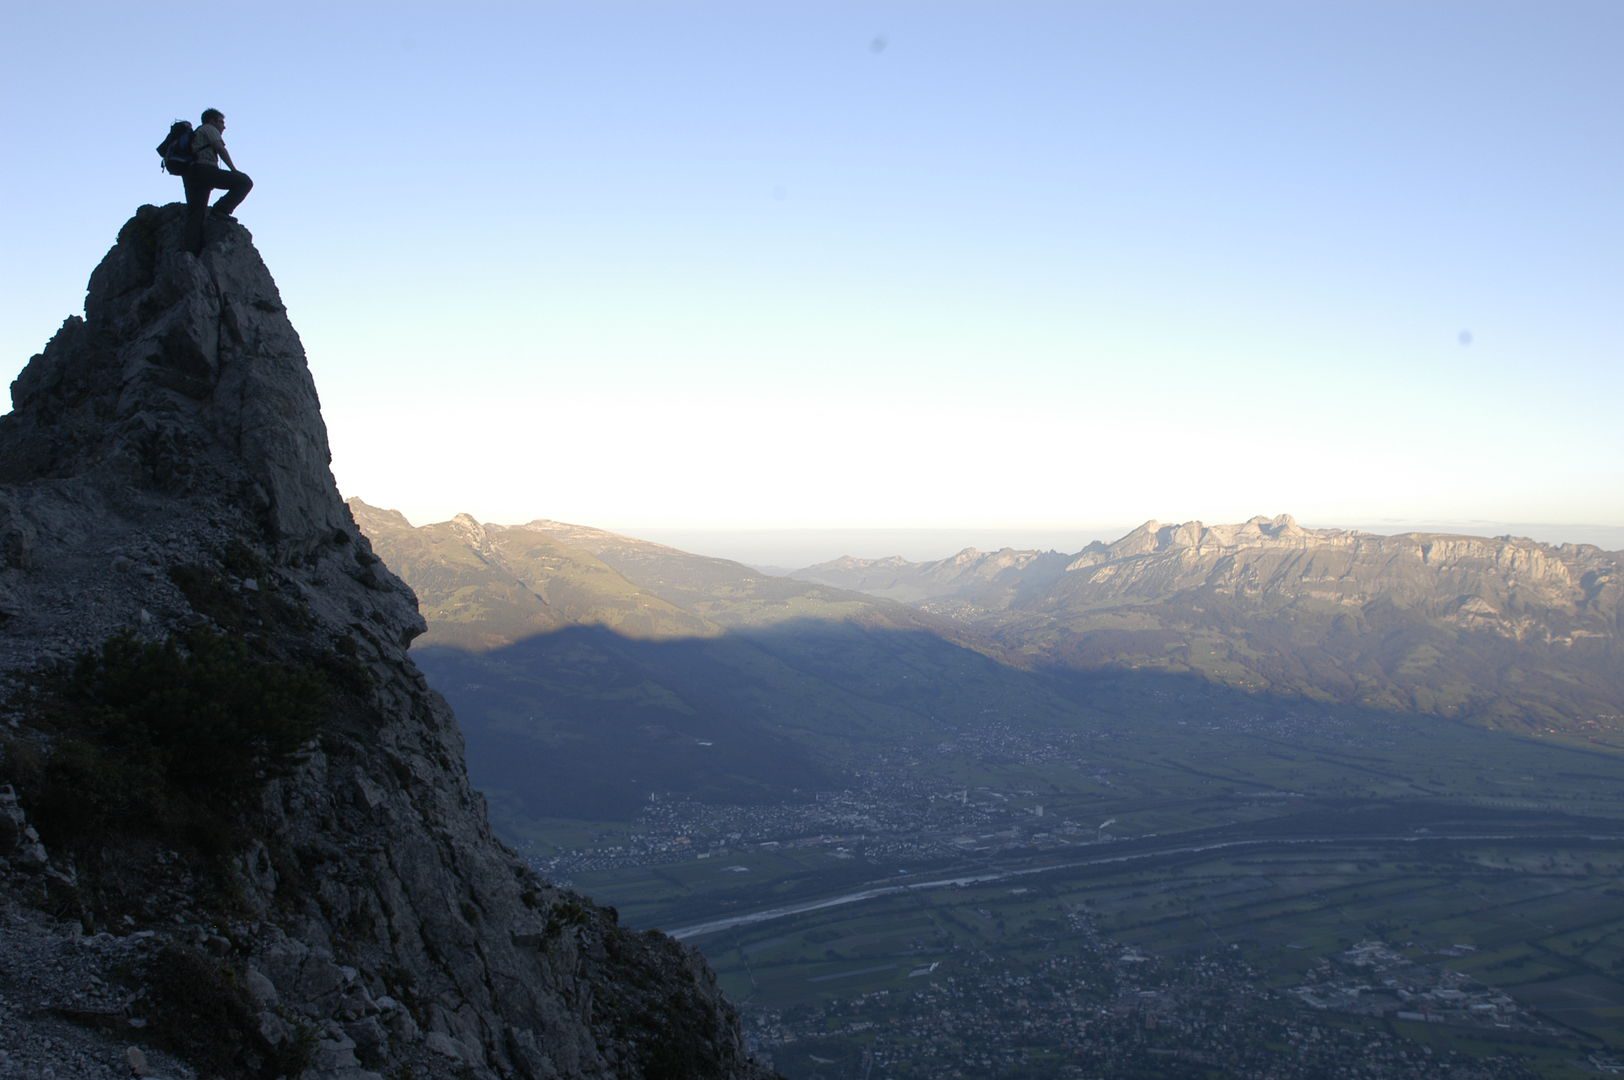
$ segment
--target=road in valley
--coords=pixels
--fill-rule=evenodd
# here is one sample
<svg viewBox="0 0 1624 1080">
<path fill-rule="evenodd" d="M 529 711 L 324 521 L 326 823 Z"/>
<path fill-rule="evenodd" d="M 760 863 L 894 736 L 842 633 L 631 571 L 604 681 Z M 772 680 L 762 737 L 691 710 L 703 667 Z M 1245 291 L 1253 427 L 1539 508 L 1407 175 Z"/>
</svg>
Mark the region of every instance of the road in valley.
<svg viewBox="0 0 1624 1080">
<path fill-rule="evenodd" d="M 1237 849 L 1261 849 L 1308 845 L 1339 846 L 1399 843 L 1420 845 L 1468 842 L 1506 843 L 1550 845 L 1554 843 L 1603 843 L 1624 844 L 1624 835 L 1518 833 L 1514 834 L 1444 834 L 1415 832 L 1396 835 L 1340 835 L 1332 837 L 1242 838 L 1121 852 L 1122 841 L 1099 846 L 1115 848 L 1118 853 L 1037 866 L 998 869 L 943 877 L 872 885 L 864 889 L 701 922 L 664 931 L 672 937 L 683 940 L 906 892 L 985 884 L 1042 874 L 1162 858 L 1181 858 Z"/>
</svg>

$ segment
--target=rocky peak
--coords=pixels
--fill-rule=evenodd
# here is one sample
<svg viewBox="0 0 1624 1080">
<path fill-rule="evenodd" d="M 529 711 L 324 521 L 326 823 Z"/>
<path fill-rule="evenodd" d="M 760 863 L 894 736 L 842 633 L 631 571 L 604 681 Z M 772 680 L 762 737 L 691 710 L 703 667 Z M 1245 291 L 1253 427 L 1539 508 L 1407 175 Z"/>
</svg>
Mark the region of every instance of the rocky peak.
<svg viewBox="0 0 1624 1080">
<path fill-rule="evenodd" d="M 465 513 L 459 513 L 453 517 L 452 522 L 453 529 L 464 541 L 477 550 L 485 549 L 489 538 L 486 528 L 476 519 L 472 515 Z"/>
<path fill-rule="evenodd" d="M 84 317 L 71 317 L 12 385 L 14 412 L 0 419 L 0 710 L 11 722 L 0 726 L 0 994 L 13 1018 L 44 1016 L 86 984 L 103 988 L 108 1010 L 92 1028 L 51 1030 L 87 1060 L 121 1060 L 127 1043 L 145 1037 L 180 1055 L 173 1073 L 376 1080 L 385 1077 L 756 1077 L 732 1013 L 699 955 L 659 935 L 623 931 L 612 912 L 540 880 L 490 833 L 482 798 L 468 785 L 457 721 L 406 654 L 423 625 L 414 596 L 372 553 L 330 477 L 326 431 L 300 342 L 246 228 L 214 219 L 202 258 L 181 251 L 183 206 L 141 207 L 91 278 Z M 193 745 L 161 742 L 190 704 L 110 730 L 74 714 L 48 664 L 75 656 L 92 663 L 110 639 L 132 649 L 165 649 L 177 671 L 207 670 L 216 688 L 248 675 L 289 696 L 313 736 L 246 771 L 240 790 L 202 788 Z M 51 815 L 72 794 L 62 779 L 87 755 L 106 774 L 151 761 L 140 780 L 209 825 L 209 845 L 157 815 Z M 196 1024 L 184 1011 L 207 995 L 219 999 L 219 1024 Z M 28 1042 L 28 1031 L 8 1032 L 8 1047 Z"/>
<path fill-rule="evenodd" d="M 1282 514 L 1273 518 L 1257 515 L 1240 524 L 1221 524 L 1209 526 L 1198 520 L 1164 525 L 1152 519 L 1107 547 L 1110 558 L 1126 558 L 1178 551 L 1196 555 L 1206 552 L 1275 544 L 1302 546 L 1316 539 L 1324 540 L 1345 535 L 1334 531 L 1302 529 L 1290 514 Z M 1095 565 L 1102 561 L 1091 545 L 1074 560 L 1073 567 L 1079 569 Z"/>
<path fill-rule="evenodd" d="M 345 502 L 362 533 L 370 536 L 370 525 L 374 524 L 379 527 L 412 528 L 411 523 L 400 511 L 372 506 L 357 497 L 351 497 Z"/>
<path fill-rule="evenodd" d="M 1161 546 L 1162 524 L 1158 521 L 1152 518 L 1109 546 L 1112 554 L 1117 557 L 1148 553 L 1156 550 Z"/>
<path fill-rule="evenodd" d="M 215 238 L 199 259 L 180 250 L 184 208 L 143 206 L 121 230 L 116 244 L 91 275 L 83 317 L 69 317 L 43 353 L 33 358 L 12 386 L 13 412 L 0 439 L 0 482 L 15 483 L 48 475 L 117 474 L 124 483 L 144 491 L 171 493 L 229 479 L 237 485 L 227 491 L 254 509 L 271 538 L 283 552 L 309 552 L 328 542 L 350 522 L 331 480 L 327 434 L 302 347 L 274 283 L 245 228 L 228 221 L 214 225 Z"/>
</svg>

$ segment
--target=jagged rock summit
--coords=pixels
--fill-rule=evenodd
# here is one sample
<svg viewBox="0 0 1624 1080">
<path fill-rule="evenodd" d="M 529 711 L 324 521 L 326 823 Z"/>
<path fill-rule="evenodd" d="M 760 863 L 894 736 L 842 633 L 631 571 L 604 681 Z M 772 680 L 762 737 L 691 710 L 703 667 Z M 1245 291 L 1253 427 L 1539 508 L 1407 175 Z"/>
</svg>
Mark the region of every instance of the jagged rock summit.
<svg viewBox="0 0 1624 1080">
<path fill-rule="evenodd" d="M 12 385 L 13 411 L 0 422 L 0 899 L 0 1064 L 84 1076 L 130 1076 L 131 1046 L 161 1075 L 387 1077 L 764 1077 L 744 1052 L 736 1018 L 698 954 L 660 935 L 619 928 L 613 912 L 538 879 L 489 832 L 483 800 L 468 785 L 456 720 L 406 655 L 423 626 L 413 594 L 380 562 L 356 527 L 331 478 L 325 426 L 298 336 L 246 228 L 216 219 L 201 259 L 182 252 L 183 206 L 141 207 L 91 278 L 83 318 L 71 318 Z M 88 663 L 113 638 L 149 657 L 173 640 L 175 671 L 195 674 L 211 655 L 229 671 L 311 687 L 314 737 L 280 758 L 263 754 L 239 791 L 209 787 L 203 747 L 127 746 L 132 732 L 169 732 L 174 716 L 150 716 L 109 691 L 84 713 L 85 696 L 113 683 L 114 656 Z M 96 817 L 95 799 L 138 796 L 94 788 L 100 775 L 128 776 L 136 755 L 196 784 L 199 795 L 138 784 L 152 817 Z M 63 777 L 83 777 L 82 807 L 63 809 Z M 50 668 L 77 656 L 75 683 Z"/>
</svg>

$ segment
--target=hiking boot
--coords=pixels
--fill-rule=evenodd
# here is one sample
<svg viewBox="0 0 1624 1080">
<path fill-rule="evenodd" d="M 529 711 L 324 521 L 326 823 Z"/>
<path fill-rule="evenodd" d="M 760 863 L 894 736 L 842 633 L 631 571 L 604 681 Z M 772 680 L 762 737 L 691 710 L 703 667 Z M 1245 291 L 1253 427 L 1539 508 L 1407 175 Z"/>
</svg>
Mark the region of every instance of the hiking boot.
<svg viewBox="0 0 1624 1080">
<path fill-rule="evenodd" d="M 222 210 L 217 207 L 211 207 L 210 210 L 211 215 L 222 217 L 233 222 L 237 220 L 232 211 Z"/>
</svg>

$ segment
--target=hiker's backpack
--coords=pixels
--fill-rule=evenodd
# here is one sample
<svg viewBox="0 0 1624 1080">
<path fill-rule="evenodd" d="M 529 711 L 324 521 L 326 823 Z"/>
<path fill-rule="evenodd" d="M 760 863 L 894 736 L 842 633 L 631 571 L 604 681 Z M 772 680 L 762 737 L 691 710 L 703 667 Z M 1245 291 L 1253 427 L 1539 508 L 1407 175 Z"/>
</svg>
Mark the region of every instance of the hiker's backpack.
<svg viewBox="0 0 1624 1080">
<path fill-rule="evenodd" d="M 183 175 L 187 167 L 192 164 L 194 159 L 192 143 L 194 131 L 192 123 L 184 120 L 177 120 L 172 125 L 167 136 L 156 148 L 161 160 L 161 167 L 171 174 L 178 176 Z"/>
</svg>

